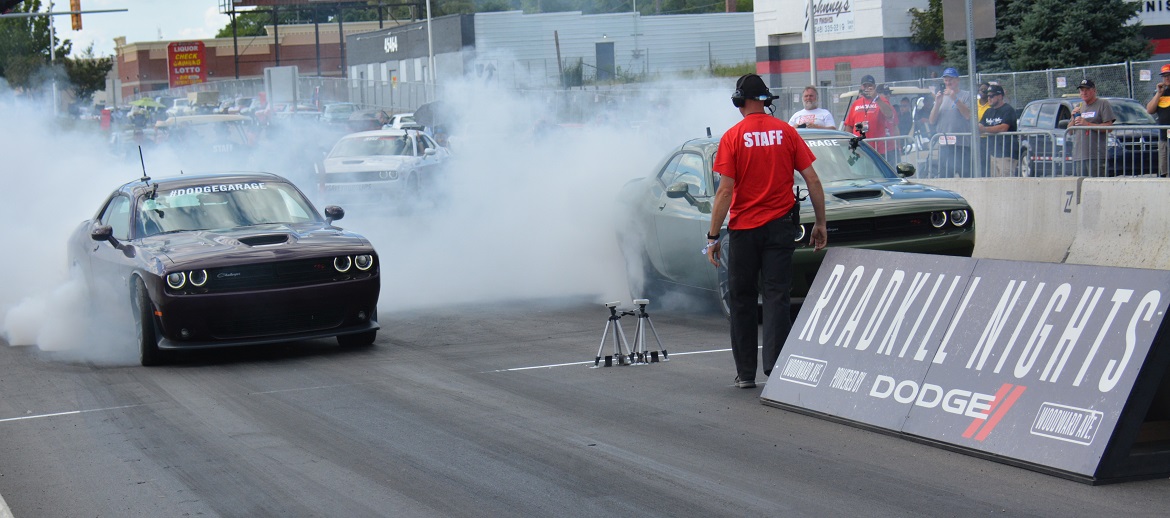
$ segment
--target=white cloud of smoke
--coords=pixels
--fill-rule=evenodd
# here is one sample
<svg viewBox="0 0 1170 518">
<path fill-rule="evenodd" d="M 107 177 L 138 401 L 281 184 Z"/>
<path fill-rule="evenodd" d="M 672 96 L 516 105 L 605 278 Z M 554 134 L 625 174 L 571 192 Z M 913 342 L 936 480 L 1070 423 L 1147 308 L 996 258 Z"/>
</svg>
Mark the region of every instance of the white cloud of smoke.
<svg viewBox="0 0 1170 518">
<path fill-rule="evenodd" d="M 381 255 L 383 287 L 379 309 L 385 322 L 397 311 L 457 303 L 535 300 L 570 297 L 629 301 L 625 267 L 614 235 L 620 216 L 615 196 L 628 180 L 649 174 L 669 149 L 689 138 L 703 136 L 708 126 L 718 135 L 740 118 L 727 100 L 733 79 L 716 83 L 643 86 L 641 95 L 595 93 L 591 102 L 568 110 L 565 92 L 511 92 L 467 84 L 444 89 L 460 120 L 451 125 L 454 164 L 440 184 L 432 186 L 440 201 L 415 204 L 408 210 L 346 205 L 347 217 L 338 224 L 369 237 Z M 81 222 L 90 217 L 114 187 L 142 176 L 135 152 L 132 161 L 114 155 L 95 123 L 64 123 L 53 118 L 45 103 L 18 100 L 0 88 L 0 129 L 6 136 L 0 148 L 5 161 L 0 199 L 0 220 L 5 221 L 8 246 L 0 257 L 0 338 L 12 345 L 35 345 L 49 357 L 106 364 L 131 364 L 138 358 L 128 311 L 92 318 L 82 284 L 70 270 L 66 255 L 66 239 Z M 324 138 L 317 132 L 299 135 L 285 128 L 249 166 L 288 176 L 322 208 L 331 201 L 318 193 L 306 155 L 287 152 L 298 146 L 280 143 Z M 154 177 L 172 176 L 186 166 L 171 154 L 147 149 L 147 171 Z M 327 149 L 333 142 L 317 142 Z"/>
</svg>

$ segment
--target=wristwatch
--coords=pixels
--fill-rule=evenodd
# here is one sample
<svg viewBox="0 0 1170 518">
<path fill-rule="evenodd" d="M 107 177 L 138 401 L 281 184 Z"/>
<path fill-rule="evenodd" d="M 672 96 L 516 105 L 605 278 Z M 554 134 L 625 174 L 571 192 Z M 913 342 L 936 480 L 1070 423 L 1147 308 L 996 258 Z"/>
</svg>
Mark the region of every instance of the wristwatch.
<svg viewBox="0 0 1170 518">
<path fill-rule="evenodd" d="M 706 236 L 708 240 L 717 240 L 719 239 L 719 235 L 717 232 L 715 235 L 707 234 Z"/>
</svg>

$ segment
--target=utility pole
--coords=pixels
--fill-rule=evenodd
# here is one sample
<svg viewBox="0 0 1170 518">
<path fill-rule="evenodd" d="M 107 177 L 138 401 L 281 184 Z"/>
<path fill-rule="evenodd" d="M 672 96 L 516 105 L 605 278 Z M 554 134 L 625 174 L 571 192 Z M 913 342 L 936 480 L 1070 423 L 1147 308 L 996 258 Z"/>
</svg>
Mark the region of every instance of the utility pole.
<svg viewBox="0 0 1170 518">
<path fill-rule="evenodd" d="M 55 32 L 54 16 L 65 15 L 76 16 L 75 21 L 78 26 L 80 26 L 80 14 L 87 14 L 105 13 L 114 12 L 126 12 L 127 9 L 94 10 L 88 11 L 74 10 L 59 12 L 53 12 L 54 1 L 50 0 L 48 11 L 43 13 L 38 12 L 34 13 L 20 13 L 0 14 L 0 19 L 5 18 L 21 18 L 49 16 L 50 38 L 50 65 L 54 64 L 56 59 L 55 48 L 57 38 Z M 58 115 L 58 87 L 55 75 L 52 84 L 52 107 L 54 115 Z M 79 2 L 75 4 L 79 7 Z"/>
</svg>

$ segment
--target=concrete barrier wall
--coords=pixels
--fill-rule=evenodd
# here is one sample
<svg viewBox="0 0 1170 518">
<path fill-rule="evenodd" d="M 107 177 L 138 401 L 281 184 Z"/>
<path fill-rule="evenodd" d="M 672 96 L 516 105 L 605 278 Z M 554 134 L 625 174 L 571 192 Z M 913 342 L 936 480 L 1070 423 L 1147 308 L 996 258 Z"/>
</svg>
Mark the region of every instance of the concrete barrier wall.
<svg viewBox="0 0 1170 518">
<path fill-rule="evenodd" d="M 1081 186 L 1083 178 L 938 179 L 923 179 L 915 181 L 957 192 L 969 201 L 975 214 L 976 238 L 974 257 L 1064 263 L 1081 225 Z M 1170 190 L 1170 182 L 1162 181 Z M 1170 226 L 1165 234 L 1170 236 Z"/>
<path fill-rule="evenodd" d="M 1066 263 L 1158 269 L 1170 269 L 1170 182 L 1164 179 L 1150 178 L 1128 179 L 1092 179 L 1083 181 L 1079 225 Z"/>
</svg>

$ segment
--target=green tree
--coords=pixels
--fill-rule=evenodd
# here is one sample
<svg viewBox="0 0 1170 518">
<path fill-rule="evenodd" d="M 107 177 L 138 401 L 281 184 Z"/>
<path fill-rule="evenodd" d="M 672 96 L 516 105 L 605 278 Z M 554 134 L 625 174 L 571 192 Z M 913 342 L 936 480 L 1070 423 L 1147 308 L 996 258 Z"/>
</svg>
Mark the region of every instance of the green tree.
<svg viewBox="0 0 1170 518">
<path fill-rule="evenodd" d="M 69 89 L 77 100 L 88 105 L 94 93 L 105 88 L 106 77 L 113 66 L 113 57 L 95 57 L 92 43 L 80 56 L 65 59 L 64 63 L 66 72 L 70 83 Z"/>
<path fill-rule="evenodd" d="M 1141 23 L 1126 24 L 1138 14 L 1141 4 L 1124 0 L 1028 0 L 1010 48 L 1012 53 L 1011 64 L 1017 70 L 1060 68 L 1148 59 L 1152 53 L 1152 45 L 1141 33 Z M 1064 17 L 1054 19 L 1052 14 L 1062 12 Z"/>
<path fill-rule="evenodd" d="M 996 0 L 996 37 L 976 40 L 976 55 L 981 72 L 1059 68 L 1120 62 L 1136 59 L 1147 59 L 1150 55 L 1150 44 L 1141 34 L 1141 24 L 1125 25 L 1138 11 L 1141 4 L 1124 0 Z M 911 9 L 911 41 L 924 48 L 937 51 L 945 66 L 952 66 L 964 71 L 967 67 L 966 41 L 944 42 L 943 31 L 942 0 L 930 0 L 927 10 Z"/>
<path fill-rule="evenodd" d="M 36 78 L 45 76 L 45 68 L 51 63 L 49 19 L 45 16 L 34 17 L 6 18 L 0 19 L 0 77 L 4 77 L 11 86 L 24 89 L 35 86 Z M 32 13 L 41 12 L 41 0 L 27 0 L 11 9 L 10 13 Z M 72 46 L 70 40 L 57 40 L 56 51 L 57 59 L 63 59 L 71 52 Z"/>
</svg>

